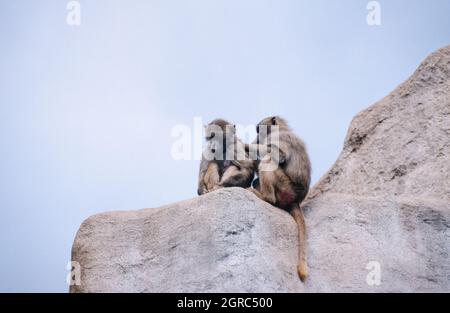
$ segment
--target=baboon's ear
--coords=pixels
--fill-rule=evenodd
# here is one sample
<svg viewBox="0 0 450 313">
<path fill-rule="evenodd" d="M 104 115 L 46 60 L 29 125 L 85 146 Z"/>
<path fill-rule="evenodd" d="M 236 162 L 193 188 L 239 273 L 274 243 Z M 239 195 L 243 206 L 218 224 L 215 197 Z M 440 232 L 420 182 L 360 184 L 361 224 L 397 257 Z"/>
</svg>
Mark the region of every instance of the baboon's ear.
<svg viewBox="0 0 450 313">
<path fill-rule="evenodd" d="M 272 117 L 272 121 L 271 119 L 272 125 L 276 125 L 276 117 Z"/>
</svg>

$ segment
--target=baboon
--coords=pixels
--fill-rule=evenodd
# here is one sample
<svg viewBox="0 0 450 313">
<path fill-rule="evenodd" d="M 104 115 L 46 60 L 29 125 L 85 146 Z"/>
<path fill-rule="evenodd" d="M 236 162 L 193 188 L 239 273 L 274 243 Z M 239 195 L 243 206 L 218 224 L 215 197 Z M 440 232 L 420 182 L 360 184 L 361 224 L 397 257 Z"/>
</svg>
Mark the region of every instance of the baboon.
<svg viewBox="0 0 450 313">
<path fill-rule="evenodd" d="M 276 116 L 263 119 L 257 126 L 257 135 L 256 142 L 246 146 L 246 150 L 253 155 L 257 153 L 258 158 L 257 165 L 257 173 L 258 177 L 250 190 L 256 194 L 259 198 L 291 213 L 298 226 L 299 244 L 299 263 L 297 268 L 300 279 L 304 281 L 308 274 L 305 249 L 306 241 L 306 226 L 302 210 L 300 204 L 306 196 L 309 190 L 311 175 L 311 164 L 303 141 L 297 136 L 293 132 L 283 118 Z"/>
<path fill-rule="evenodd" d="M 244 144 L 236 135 L 236 126 L 222 119 L 216 119 L 206 126 L 205 133 L 206 143 L 202 158 L 200 165 L 197 194 L 200 195 L 225 187 L 239 187 L 246 188 L 250 187 L 253 180 L 256 168 L 253 161 L 249 159 L 246 153 Z"/>
</svg>

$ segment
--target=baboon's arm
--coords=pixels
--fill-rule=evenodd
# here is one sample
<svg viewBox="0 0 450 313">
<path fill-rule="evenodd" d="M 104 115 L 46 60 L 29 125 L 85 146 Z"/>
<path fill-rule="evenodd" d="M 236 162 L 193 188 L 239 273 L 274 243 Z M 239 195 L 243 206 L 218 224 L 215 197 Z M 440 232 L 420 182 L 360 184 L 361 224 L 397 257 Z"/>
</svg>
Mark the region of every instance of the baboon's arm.
<svg viewBox="0 0 450 313">
<path fill-rule="evenodd" d="M 270 151 L 267 145 L 263 144 L 252 143 L 250 144 L 245 144 L 245 150 L 249 155 L 250 159 L 256 160 L 257 159 L 262 159 L 266 154 L 270 152 Z"/>
<path fill-rule="evenodd" d="M 204 159 L 202 159 L 200 165 L 199 171 L 198 184 L 197 193 L 199 196 L 205 194 L 206 192 L 206 188 L 204 179 L 206 172 L 208 168 L 208 161 Z"/>
<path fill-rule="evenodd" d="M 287 158 L 287 153 L 282 149 L 278 146 L 273 144 L 269 145 L 259 144 L 251 143 L 253 144 L 246 144 L 245 148 L 247 153 L 249 154 L 250 159 L 262 159 L 268 154 L 270 154 L 272 159 L 280 165 L 285 163 Z"/>
<path fill-rule="evenodd" d="M 207 165 L 207 170 L 204 176 L 204 184 L 206 188 L 205 193 L 210 192 L 215 190 L 220 182 L 219 165 L 215 162 L 209 162 L 208 167 Z"/>
<path fill-rule="evenodd" d="M 220 187 L 240 187 L 245 188 L 250 187 L 252 180 L 253 182 L 254 174 L 253 170 L 245 166 L 240 163 L 241 167 L 233 166 L 228 167 L 223 174 L 221 180 L 219 184 Z"/>
<path fill-rule="evenodd" d="M 240 170 L 242 169 L 242 165 L 239 161 L 234 160 L 230 161 L 230 162 Z"/>
</svg>

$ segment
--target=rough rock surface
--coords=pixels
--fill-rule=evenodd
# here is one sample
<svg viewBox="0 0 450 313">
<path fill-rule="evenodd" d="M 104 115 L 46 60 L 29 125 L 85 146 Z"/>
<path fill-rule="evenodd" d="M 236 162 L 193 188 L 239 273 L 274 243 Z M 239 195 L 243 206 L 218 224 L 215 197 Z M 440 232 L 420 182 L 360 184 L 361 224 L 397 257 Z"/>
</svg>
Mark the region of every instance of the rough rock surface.
<svg viewBox="0 0 450 313">
<path fill-rule="evenodd" d="M 81 286 L 74 286 L 71 290 L 77 292 L 274 292 L 295 292 L 302 288 L 296 272 L 297 245 L 296 224 L 289 214 L 261 201 L 250 192 L 239 188 L 229 188 L 200 197 L 156 209 L 148 209 L 139 211 L 106 213 L 94 216 L 85 221 L 78 232 L 73 248 L 72 260 L 81 262 Z"/>
<path fill-rule="evenodd" d="M 356 116 L 352 122 L 341 154 L 333 167 L 316 185 L 303 205 L 309 228 L 309 260 L 311 276 L 307 285 L 309 291 L 406 292 L 450 291 L 450 65 L 450 46 L 439 50 L 427 58 L 409 80 L 404 83 L 388 96 Z M 381 282 L 380 286 L 369 286 L 365 279 L 370 270 L 366 269 L 367 264 L 373 261 L 380 263 Z"/>
<path fill-rule="evenodd" d="M 296 275 L 297 251 L 296 225 L 290 215 L 261 201 L 247 191 L 235 187 L 157 209 L 107 213 L 94 216 L 85 221 L 79 230 L 72 249 L 72 259 L 81 265 L 81 285 L 71 287 L 71 292 L 163 292 L 346 292 L 428 292 L 437 291 L 450 292 L 450 46 L 436 52 L 426 59 L 412 77 L 388 96 L 356 116 L 351 125 L 341 154 L 332 169 L 319 181 L 303 204 L 308 226 L 308 260 L 311 275 L 303 285 Z M 370 261 L 379 264 L 380 285 L 369 285 L 366 279 L 374 273 Z"/>
</svg>

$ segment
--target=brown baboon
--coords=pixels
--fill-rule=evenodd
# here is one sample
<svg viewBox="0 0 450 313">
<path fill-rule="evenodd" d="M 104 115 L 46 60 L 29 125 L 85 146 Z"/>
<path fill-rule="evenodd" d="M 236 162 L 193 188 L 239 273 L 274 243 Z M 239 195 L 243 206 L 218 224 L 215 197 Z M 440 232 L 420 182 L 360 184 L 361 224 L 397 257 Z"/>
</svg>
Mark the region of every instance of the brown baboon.
<svg viewBox="0 0 450 313">
<path fill-rule="evenodd" d="M 246 188 L 250 187 L 254 177 L 255 169 L 254 162 L 249 159 L 245 151 L 245 145 L 236 135 L 234 125 L 222 119 L 216 119 L 206 126 L 205 132 L 206 144 L 200 165 L 198 188 L 198 196 L 225 187 L 239 187 Z"/>
<path fill-rule="evenodd" d="M 306 241 L 306 229 L 304 217 L 300 204 L 306 196 L 310 187 L 311 166 L 304 142 L 297 136 L 292 131 L 285 120 L 277 116 L 267 118 L 261 121 L 257 126 L 257 138 L 255 143 L 246 146 L 246 150 L 253 154 L 256 152 L 259 159 L 257 162 L 258 170 L 257 169 L 258 178 L 254 183 L 254 188 L 249 190 L 254 192 L 258 197 L 282 209 L 289 211 L 294 218 L 298 226 L 299 240 L 299 263 L 297 269 L 301 280 L 304 281 L 308 274 L 305 249 Z"/>
</svg>

